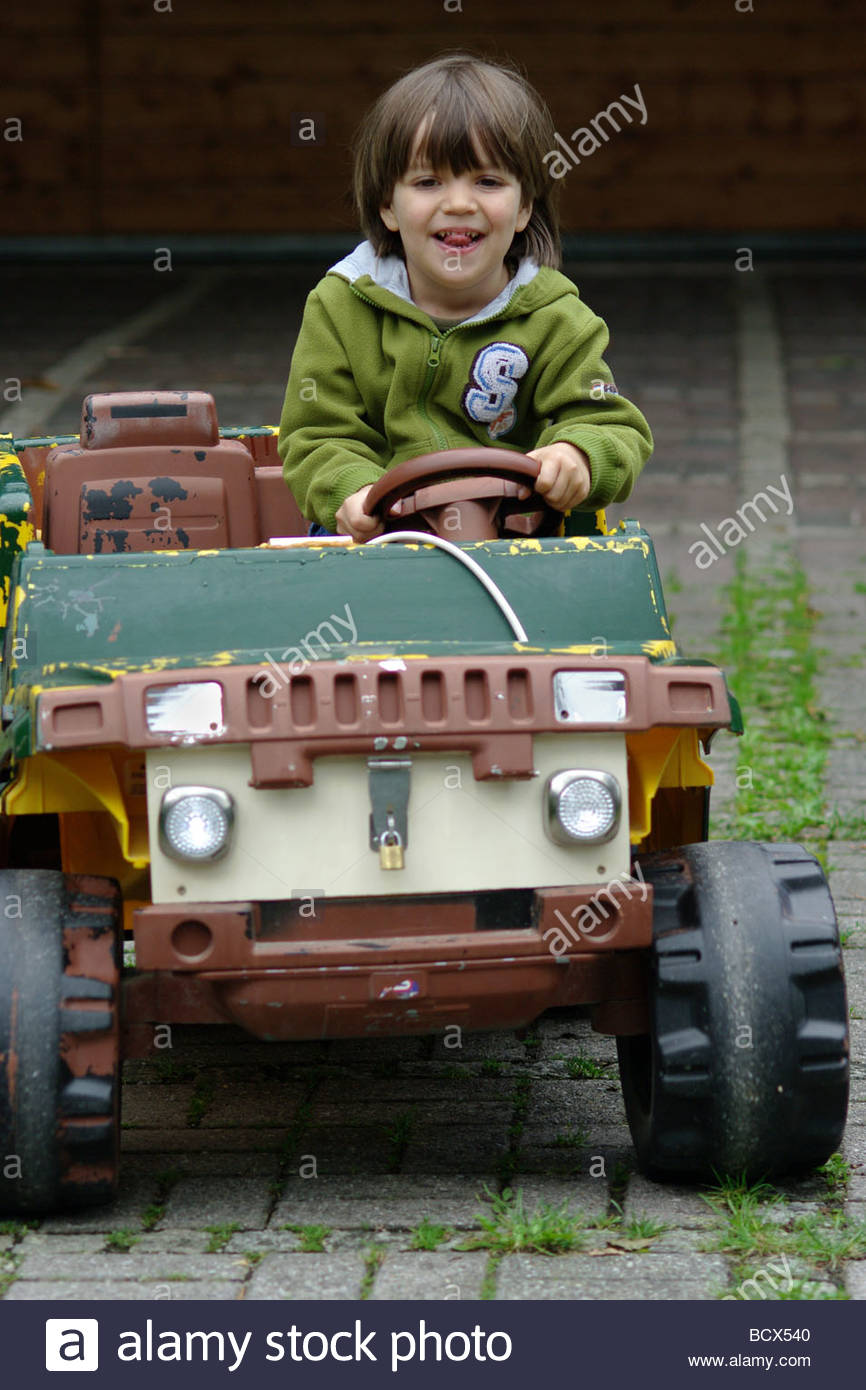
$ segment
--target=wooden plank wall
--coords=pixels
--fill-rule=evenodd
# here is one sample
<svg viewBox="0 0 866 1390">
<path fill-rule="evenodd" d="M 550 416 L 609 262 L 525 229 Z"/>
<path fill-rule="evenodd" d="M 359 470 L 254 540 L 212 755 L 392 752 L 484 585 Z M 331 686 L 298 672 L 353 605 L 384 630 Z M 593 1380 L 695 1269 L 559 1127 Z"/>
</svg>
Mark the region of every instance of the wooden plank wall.
<svg viewBox="0 0 866 1390">
<path fill-rule="evenodd" d="M 399 8 L 390 0 L 141 0 L 30 0 L 5 7 L 0 23 L 1 232 L 6 234 L 307 232 L 352 230 L 348 190 L 352 133 L 366 105 L 403 70 L 445 49 L 459 47 L 517 59 L 547 98 L 565 137 L 638 83 L 649 117 L 626 129 L 562 180 L 565 230 L 746 229 L 848 229 L 864 227 L 863 158 L 866 111 L 862 4 L 857 0 L 755 0 L 753 12 L 739 12 L 733 0 L 606 0 L 602 6 L 579 0 L 426 0 Z M 293 115 L 324 115 L 324 144 L 291 144 Z M 9 140 L 9 117 L 21 119 L 23 140 Z"/>
</svg>

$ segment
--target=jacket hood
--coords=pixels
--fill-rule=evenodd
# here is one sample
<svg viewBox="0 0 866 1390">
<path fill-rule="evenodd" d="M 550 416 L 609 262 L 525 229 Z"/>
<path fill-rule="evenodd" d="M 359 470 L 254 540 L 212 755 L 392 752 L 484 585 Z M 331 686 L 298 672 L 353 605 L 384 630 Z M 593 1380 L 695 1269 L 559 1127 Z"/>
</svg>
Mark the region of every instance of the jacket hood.
<svg viewBox="0 0 866 1390">
<path fill-rule="evenodd" d="M 413 301 L 406 266 L 401 257 L 395 255 L 379 258 L 370 241 L 363 241 L 351 253 L 329 268 L 327 274 L 340 276 L 383 307 L 397 308 L 371 291 L 379 290 L 400 300 L 417 313 L 423 313 Z M 579 294 L 576 286 L 559 272 L 547 267 L 541 267 L 529 256 L 521 260 L 516 272 L 500 294 L 464 322 L 471 323 L 488 319 L 507 307 L 518 291 L 522 290 L 519 307 L 521 312 L 529 312 L 566 294 Z"/>
</svg>

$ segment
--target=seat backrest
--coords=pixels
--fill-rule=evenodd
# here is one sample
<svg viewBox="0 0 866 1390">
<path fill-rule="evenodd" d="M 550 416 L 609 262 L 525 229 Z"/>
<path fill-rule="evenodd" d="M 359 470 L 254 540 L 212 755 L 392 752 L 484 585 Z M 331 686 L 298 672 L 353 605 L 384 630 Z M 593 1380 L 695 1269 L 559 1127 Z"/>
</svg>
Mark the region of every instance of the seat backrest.
<svg viewBox="0 0 866 1390">
<path fill-rule="evenodd" d="M 80 443 L 60 445 L 51 450 L 46 461 L 43 539 L 47 547 L 59 553 L 92 553 L 165 549 L 247 547 L 259 543 L 258 507 L 252 456 L 239 440 L 220 440 L 213 397 L 203 392 L 160 391 L 108 393 L 86 397 L 83 405 Z"/>
<path fill-rule="evenodd" d="M 281 466 L 261 466 L 254 469 L 258 498 L 261 540 L 266 541 L 273 537 L 308 535 L 308 523 L 301 513 L 293 495 L 284 480 Z"/>
</svg>

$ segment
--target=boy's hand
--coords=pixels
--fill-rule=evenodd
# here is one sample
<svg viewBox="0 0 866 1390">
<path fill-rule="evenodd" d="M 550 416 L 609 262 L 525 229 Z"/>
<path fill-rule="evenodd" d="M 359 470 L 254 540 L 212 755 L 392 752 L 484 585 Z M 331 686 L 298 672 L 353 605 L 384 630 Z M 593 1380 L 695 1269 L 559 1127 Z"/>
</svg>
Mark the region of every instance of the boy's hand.
<svg viewBox="0 0 866 1390">
<path fill-rule="evenodd" d="M 336 513 L 337 534 L 350 535 L 357 542 L 364 542 L 383 532 L 384 526 L 380 519 L 366 514 L 363 508 L 364 501 L 372 485 L 367 485 L 346 498 Z"/>
<path fill-rule="evenodd" d="M 564 441 L 560 441 L 529 452 L 527 457 L 537 460 L 541 466 L 534 488 L 556 509 L 565 512 L 578 505 L 588 496 L 591 485 L 591 475 L 588 456 L 580 449 Z"/>
</svg>

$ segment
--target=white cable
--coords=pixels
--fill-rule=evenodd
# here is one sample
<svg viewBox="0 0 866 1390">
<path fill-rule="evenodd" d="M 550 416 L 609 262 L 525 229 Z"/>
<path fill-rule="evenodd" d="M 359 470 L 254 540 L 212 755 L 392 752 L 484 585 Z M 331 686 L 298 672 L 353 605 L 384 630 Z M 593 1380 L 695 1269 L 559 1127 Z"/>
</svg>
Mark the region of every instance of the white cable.
<svg viewBox="0 0 866 1390">
<path fill-rule="evenodd" d="M 482 584 L 498 606 L 511 627 L 518 641 L 528 643 L 528 636 L 514 610 L 497 585 L 477 562 L 452 542 L 430 533 L 405 530 L 386 533 L 365 543 L 369 545 L 383 544 L 397 541 L 431 545 L 441 549 L 461 562 Z"/>
</svg>

